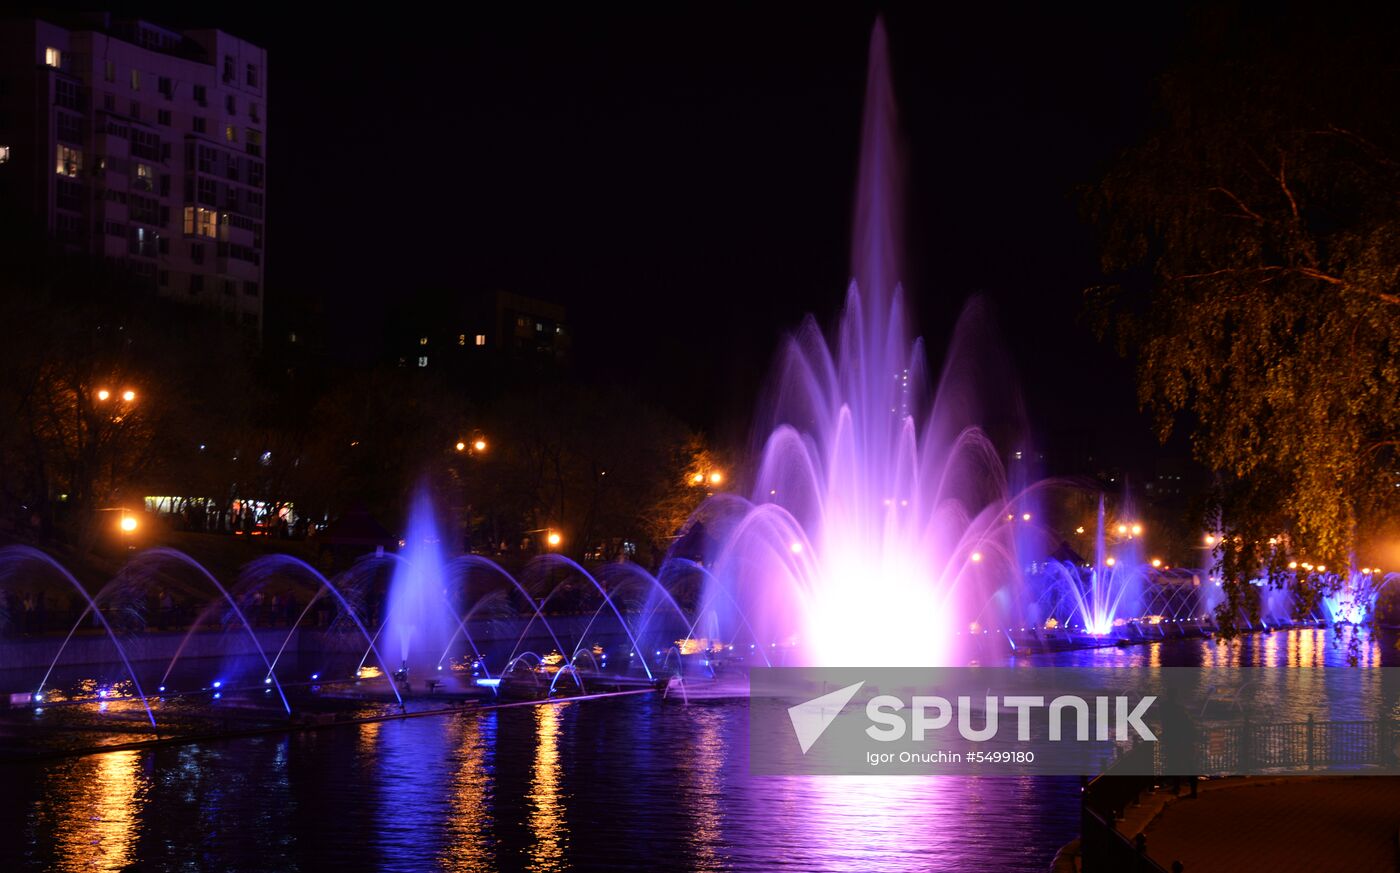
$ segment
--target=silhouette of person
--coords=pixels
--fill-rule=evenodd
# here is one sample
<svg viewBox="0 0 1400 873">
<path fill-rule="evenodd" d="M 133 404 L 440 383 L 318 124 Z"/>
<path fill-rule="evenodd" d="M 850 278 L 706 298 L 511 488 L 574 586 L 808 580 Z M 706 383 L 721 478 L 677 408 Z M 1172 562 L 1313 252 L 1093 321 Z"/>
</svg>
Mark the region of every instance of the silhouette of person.
<svg viewBox="0 0 1400 873">
<path fill-rule="evenodd" d="M 1191 797 L 1197 797 L 1196 754 L 1197 732 L 1195 723 L 1188 710 L 1181 702 L 1174 687 L 1169 686 L 1166 690 L 1162 708 L 1162 735 L 1163 767 L 1172 780 L 1171 786 L 1174 794 L 1180 794 L 1183 776 L 1188 777 Z"/>
</svg>

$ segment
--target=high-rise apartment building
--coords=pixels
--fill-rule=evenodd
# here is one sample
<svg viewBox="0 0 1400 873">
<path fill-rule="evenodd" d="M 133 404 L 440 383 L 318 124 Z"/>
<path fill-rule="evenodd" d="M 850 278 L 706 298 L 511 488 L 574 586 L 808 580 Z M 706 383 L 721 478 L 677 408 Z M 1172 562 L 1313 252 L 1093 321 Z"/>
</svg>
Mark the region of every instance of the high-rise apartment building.
<svg viewBox="0 0 1400 873">
<path fill-rule="evenodd" d="M 143 21 L 96 15 L 58 23 L 40 19 L 0 20 L 0 208 L 31 217 L 61 251 L 90 253 L 126 267 L 166 297 L 219 310 L 229 322 L 261 331 L 264 289 L 268 75 L 266 50 L 217 30 L 176 31 Z"/>
</svg>

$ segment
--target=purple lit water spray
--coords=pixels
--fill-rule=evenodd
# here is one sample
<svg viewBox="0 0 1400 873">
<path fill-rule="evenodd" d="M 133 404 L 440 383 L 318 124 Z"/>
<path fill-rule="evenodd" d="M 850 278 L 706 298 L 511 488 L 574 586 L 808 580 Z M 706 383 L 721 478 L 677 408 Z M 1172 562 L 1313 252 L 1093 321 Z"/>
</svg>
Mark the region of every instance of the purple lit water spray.
<svg viewBox="0 0 1400 873">
<path fill-rule="evenodd" d="M 949 664 L 966 660 L 969 635 L 1017 621 L 1022 598 L 1003 466 L 979 423 L 987 419 L 986 401 L 1007 399 L 985 389 L 977 363 L 985 350 L 978 331 L 979 308 L 972 306 L 955 330 L 941 381 L 932 388 L 927 384 L 922 344 L 911 338 L 898 270 L 902 243 L 895 100 L 890 81 L 885 31 L 877 22 L 871 43 L 852 248 L 852 280 L 838 329 L 830 341 L 810 317 L 781 349 L 772 388 L 760 409 L 759 429 L 764 435 L 751 501 L 718 524 L 720 540 L 699 623 L 761 652 L 769 662 L 833 665 Z"/>
</svg>

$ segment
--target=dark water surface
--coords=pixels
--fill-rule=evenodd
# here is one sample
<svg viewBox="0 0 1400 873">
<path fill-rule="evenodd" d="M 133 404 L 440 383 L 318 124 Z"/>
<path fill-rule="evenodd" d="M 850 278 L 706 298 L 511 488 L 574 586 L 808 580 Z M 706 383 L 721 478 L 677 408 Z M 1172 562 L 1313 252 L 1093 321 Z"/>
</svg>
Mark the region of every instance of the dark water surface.
<svg viewBox="0 0 1400 873">
<path fill-rule="evenodd" d="M 1077 835 L 1079 783 L 1075 778 L 989 777 L 757 777 L 747 774 L 746 709 L 738 702 L 680 705 L 646 695 L 345 726 L 313 732 L 213 741 L 156 749 L 112 752 L 38 763 L 0 763 L 0 870 L 115 870 L 134 863 L 144 870 L 565 870 L 572 869 L 1045 871 L 1056 849 Z M 1345 653 L 1322 631 L 1305 630 L 1255 637 L 1229 647 L 1197 640 L 1031 657 L 1030 664 L 1313 665 L 1345 663 Z M 1394 663 L 1394 642 L 1385 638 L 1362 647 L 1365 663 Z"/>
</svg>

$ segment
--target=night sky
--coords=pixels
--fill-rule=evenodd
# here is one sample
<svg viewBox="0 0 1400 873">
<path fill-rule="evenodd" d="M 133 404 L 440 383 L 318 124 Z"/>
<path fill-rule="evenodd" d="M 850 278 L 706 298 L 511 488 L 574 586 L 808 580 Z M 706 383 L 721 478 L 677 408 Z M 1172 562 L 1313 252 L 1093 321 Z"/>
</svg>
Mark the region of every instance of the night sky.
<svg viewBox="0 0 1400 873">
<path fill-rule="evenodd" d="M 906 281 L 932 357 L 940 359 L 954 317 L 971 293 L 987 294 L 1019 371 L 1034 423 L 1046 444 L 1091 429 L 1099 451 L 1145 460 L 1155 445 L 1133 395 L 1130 366 L 1094 340 L 1081 322 L 1082 290 L 1099 279 L 1091 231 L 1079 218 L 1076 188 L 1091 181 L 1117 150 L 1140 139 L 1152 119 L 1152 79 L 1169 64 L 1190 28 L 1183 10 L 1083 11 L 1042 8 L 851 5 L 816 16 L 796 7 L 567 11 L 530 7 L 444 19 L 383 10 L 313 19 L 235 10 L 193 23 L 187 10 L 139 5 L 145 15 L 179 25 L 207 22 L 269 47 L 269 309 L 275 320 L 280 301 L 318 300 L 324 307 L 326 336 L 347 363 L 376 356 L 385 308 L 413 293 L 457 295 L 499 288 L 561 302 L 568 306 L 580 378 L 620 382 L 664 403 L 720 439 L 742 437 L 778 336 L 809 310 L 832 323 L 847 284 L 850 214 L 868 35 L 878 10 L 886 16 L 906 140 L 910 215 Z"/>
</svg>

